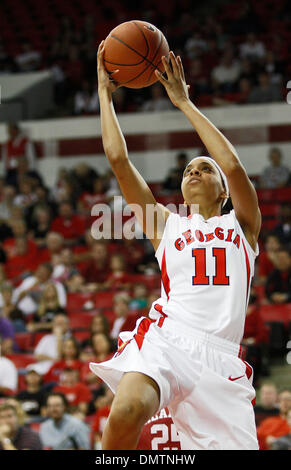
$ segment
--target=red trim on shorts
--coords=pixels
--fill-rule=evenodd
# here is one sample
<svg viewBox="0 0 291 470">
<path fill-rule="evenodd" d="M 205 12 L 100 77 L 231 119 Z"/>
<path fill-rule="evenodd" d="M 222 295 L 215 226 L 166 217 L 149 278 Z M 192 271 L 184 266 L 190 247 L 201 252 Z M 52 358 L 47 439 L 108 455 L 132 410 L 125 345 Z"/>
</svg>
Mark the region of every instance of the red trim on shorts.
<svg viewBox="0 0 291 470">
<path fill-rule="evenodd" d="M 161 273 L 162 281 L 167 297 L 167 299 L 169 299 L 170 287 L 170 282 L 167 271 L 166 265 L 165 252 L 165 248 L 164 250 L 162 260 L 161 269 Z"/>
<path fill-rule="evenodd" d="M 162 316 L 159 320 L 157 324 L 158 327 L 162 327 L 162 326 L 164 322 L 165 318 L 167 318 L 167 315 L 163 312 L 162 307 L 160 304 L 155 304 L 154 307 Z"/>
<path fill-rule="evenodd" d="M 250 379 L 253 374 L 253 370 L 251 366 L 245 361 L 242 358 L 242 360 L 246 367 L 246 374 L 249 381 Z M 256 396 L 251 402 L 253 406 L 255 406 L 256 398 Z"/>
<path fill-rule="evenodd" d="M 134 336 L 134 338 L 138 346 L 139 350 L 140 350 L 143 344 L 144 339 L 145 335 L 148 331 L 151 324 L 155 321 L 148 318 L 144 318 L 140 323 L 138 327 L 137 332 Z"/>
<path fill-rule="evenodd" d="M 246 260 L 247 276 L 247 288 L 246 299 L 248 299 L 249 290 L 250 278 L 250 265 L 248 256 L 245 245 L 243 240 L 242 238 L 242 242 L 244 250 Z"/>
</svg>

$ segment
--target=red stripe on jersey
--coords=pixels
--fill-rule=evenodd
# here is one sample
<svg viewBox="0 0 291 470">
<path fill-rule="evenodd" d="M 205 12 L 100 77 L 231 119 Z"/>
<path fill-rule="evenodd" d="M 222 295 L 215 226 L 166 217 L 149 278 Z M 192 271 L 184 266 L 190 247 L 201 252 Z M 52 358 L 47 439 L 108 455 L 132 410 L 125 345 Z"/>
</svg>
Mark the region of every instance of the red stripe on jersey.
<svg viewBox="0 0 291 470">
<path fill-rule="evenodd" d="M 170 286 L 170 282 L 167 271 L 166 264 L 165 254 L 165 250 L 164 250 L 162 259 L 161 270 L 161 275 L 163 284 L 167 297 L 168 300 L 169 298 Z"/>
<path fill-rule="evenodd" d="M 155 304 L 154 308 L 159 312 L 162 316 L 159 320 L 157 324 L 158 327 L 162 327 L 163 324 L 165 319 L 168 316 L 163 312 L 162 307 L 160 304 Z"/>
<path fill-rule="evenodd" d="M 247 284 L 246 301 L 248 298 L 249 291 L 250 277 L 250 265 L 248 256 L 243 239 L 242 238 L 242 242 L 244 250 L 246 262 L 247 276 Z"/>
<path fill-rule="evenodd" d="M 140 323 L 138 327 L 137 332 L 134 336 L 134 338 L 137 344 L 139 349 L 142 347 L 145 335 L 148 331 L 151 324 L 155 321 L 148 318 L 144 318 Z"/>
</svg>

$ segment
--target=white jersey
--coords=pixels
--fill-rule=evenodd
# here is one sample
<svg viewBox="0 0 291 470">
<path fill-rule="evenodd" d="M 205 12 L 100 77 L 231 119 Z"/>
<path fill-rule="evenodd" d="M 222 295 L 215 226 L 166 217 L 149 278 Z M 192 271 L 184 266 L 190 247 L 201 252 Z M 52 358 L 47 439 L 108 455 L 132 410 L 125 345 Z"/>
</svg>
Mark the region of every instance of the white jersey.
<svg viewBox="0 0 291 470">
<path fill-rule="evenodd" d="M 172 212 L 168 217 L 160 244 L 156 252 L 156 256 L 161 270 L 162 284 L 161 297 L 152 304 L 149 314 L 150 318 L 167 317 L 181 324 L 185 327 L 203 331 L 239 344 L 243 336 L 246 310 L 249 298 L 251 281 L 254 274 L 254 267 L 255 259 L 258 254 L 258 246 L 255 253 L 247 240 L 233 210 L 228 214 L 221 216 L 216 216 L 206 220 L 199 213 L 185 218 Z"/>
</svg>

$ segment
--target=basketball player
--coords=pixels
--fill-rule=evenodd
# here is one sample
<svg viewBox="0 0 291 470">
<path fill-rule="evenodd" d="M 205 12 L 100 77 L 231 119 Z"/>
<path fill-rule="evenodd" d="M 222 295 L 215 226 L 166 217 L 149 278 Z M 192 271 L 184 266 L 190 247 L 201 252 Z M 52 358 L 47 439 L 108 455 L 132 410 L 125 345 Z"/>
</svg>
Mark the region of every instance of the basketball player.
<svg viewBox="0 0 291 470">
<path fill-rule="evenodd" d="M 156 202 L 147 184 L 129 160 L 125 141 L 112 105 L 112 94 L 115 89 L 114 74 L 109 78 L 103 65 L 104 42 L 98 48 L 98 85 L 101 114 L 101 122 L 104 151 L 115 174 L 127 203 L 142 207 L 134 213 L 152 243 L 161 269 L 162 282 L 161 297 L 152 304 L 148 318 L 139 318 L 134 332 L 125 332 L 120 335 L 119 349 L 111 360 L 99 364 L 91 363 L 90 369 L 110 386 L 115 395 L 102 440 L 102 449 L 135 449 L 144 424 L 159 411 L 168 407 L 180 437 L 182 450 L 211 449 L 258 449 L 253 404 L 255 396 L 251 367 L 240 358 L 240 342 L 243 335 L 245 315 L 258 247 L 257 243 L 261 222 L 256 193 L 232 145 L 212 123 L 190 101 L 181 60 L 171 52 L 169 58 L 162 58 L 166 76 L 156 71 L 156 75 L 165 88 L 173 104 L 183 112 L 195 129 L 211 156 L 193 158 L 185 169 L 181 187 L 185 203 L 190 209 L 190 217 L 181 217 Z M 147 205 L 156 207 L 157 217 L 153 227 L 146 223 Z M 234 209 L 229 214 L 221 215 L 221 209 L 230 195 Z M 199 205 L 199 213 L 193 209 L 193 204 Z"/>
</svg>

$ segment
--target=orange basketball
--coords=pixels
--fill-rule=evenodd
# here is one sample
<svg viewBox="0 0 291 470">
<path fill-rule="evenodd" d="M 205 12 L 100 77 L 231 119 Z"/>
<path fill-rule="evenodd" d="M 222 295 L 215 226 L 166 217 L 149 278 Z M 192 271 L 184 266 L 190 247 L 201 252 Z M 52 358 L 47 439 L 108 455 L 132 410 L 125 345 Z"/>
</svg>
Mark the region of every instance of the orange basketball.
<svg viewBox="0 0 291 470">
<path fill-rule="evenodd" d="M 166 38 L 160 30 L 148 22 L 137 20 L 132 20 L 121 24 L 112 30 L 105 40 L 104 49 L 104 64 L 106 69 L 109 73 L 115 70 L 120 70 L 114 76 L 114 80 L 120 84 L 129 88 L 143 88 L 151 85 L 158 80 L 154 72 L 156 69 L 164 73 L 164 68 L 161 59 L 162 56 L 168 56 L 169 52 L 169 47 Z"/>
</svg>

